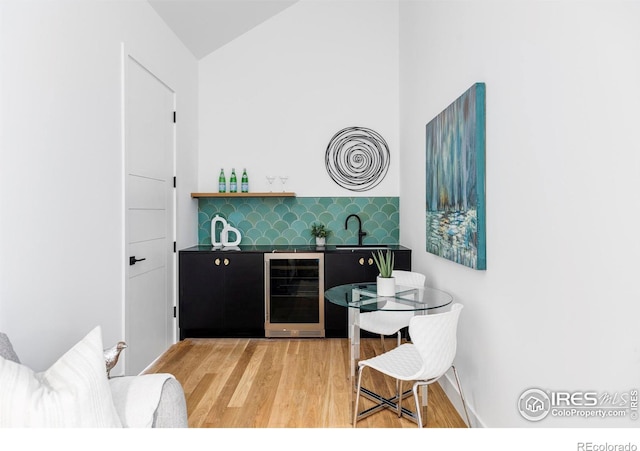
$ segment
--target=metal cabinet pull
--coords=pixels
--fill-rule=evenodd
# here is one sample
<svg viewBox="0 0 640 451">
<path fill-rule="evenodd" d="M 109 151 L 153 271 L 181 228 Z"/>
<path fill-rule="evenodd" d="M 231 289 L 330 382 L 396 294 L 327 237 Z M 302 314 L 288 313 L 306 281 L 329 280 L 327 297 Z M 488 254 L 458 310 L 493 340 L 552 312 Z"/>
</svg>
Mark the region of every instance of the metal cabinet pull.
<svg viewBox="0 0 640 451">
<path fill-rule="evenodd" d="M 220 260 L 221 259 L 217 258 L 216 259 L 214 262 L 216 266 L 219 266 L 220 264 Z"/>
<path fill-rule="evenodd" d="M 224 264 L 225 266 L 229 265 L 229 261 L 226 257 L 224 260 Z"/>
<path fill-rule="evenodd" d="M 364 265 L 364 258 L 360 258 L 359 260 L 359 264 L 362 265 Z"/>
<path fill-rule="evenodd" d="M 373 259 L 371 258 L 369 258 L 368 261 L 369 266 L 371 266 L 373 263 Z"/>
</svg>

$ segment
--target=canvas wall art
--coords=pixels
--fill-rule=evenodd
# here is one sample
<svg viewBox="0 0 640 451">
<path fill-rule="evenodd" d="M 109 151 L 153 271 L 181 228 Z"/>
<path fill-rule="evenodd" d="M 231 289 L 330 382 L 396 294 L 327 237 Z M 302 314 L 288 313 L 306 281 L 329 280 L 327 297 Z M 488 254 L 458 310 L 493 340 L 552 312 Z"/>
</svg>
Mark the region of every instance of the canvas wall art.
<svg viewBox="0 0 640 451">
<path fill-rule="evenodd" d="M 476 83 L 426 125 L 426 251 L 463 265 L 480 270 L 486 269 L 486 220 L 485 197 L 485 130 L 486 124 L 485 101 L 485 83 Z"/>
</svg>

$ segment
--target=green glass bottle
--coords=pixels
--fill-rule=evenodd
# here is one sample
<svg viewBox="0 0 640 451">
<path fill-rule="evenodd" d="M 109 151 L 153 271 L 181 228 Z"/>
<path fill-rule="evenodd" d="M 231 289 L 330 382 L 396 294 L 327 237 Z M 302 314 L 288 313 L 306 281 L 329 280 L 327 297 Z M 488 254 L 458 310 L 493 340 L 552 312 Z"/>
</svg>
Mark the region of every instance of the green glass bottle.
<svg viewBox="0 0 640 451">
<path fill-rule="evenodd" d="M 232 168 L 232 172 L 230 177 L 229 190 L 230 193 L 236 193 L 237 191 L 237 179 L 234 168 Z"/>
<path fill-rule="evenodd" d="M 248 176 L 245 168 L 243 171 L 243 173 L 241 181 L 241 190 L 243 193 L 247 193 L 249 191 L 249 187 Z"/>
<path fill-rule="evenodd" d="M 219 177 L 219 192 L 221 193 L 225 193 L 226 191 L 226 179 L 223 168 L 221 169 Z"/>
</svg>

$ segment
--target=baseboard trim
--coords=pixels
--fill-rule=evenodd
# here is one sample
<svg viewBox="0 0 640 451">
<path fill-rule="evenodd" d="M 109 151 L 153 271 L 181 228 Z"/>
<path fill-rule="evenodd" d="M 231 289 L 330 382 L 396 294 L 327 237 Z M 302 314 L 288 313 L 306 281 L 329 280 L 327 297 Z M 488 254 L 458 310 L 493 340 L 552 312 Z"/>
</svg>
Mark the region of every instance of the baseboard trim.
<svg viewBox="0 0 640 451">
<path fill-rule="evenodd" d="M 445 376 L 440 378 L 438 382 L 454 407 L 462 419 L 466 424 L 467 421 L 460 395 L 458 391 L 454 376 L 451 369 Z M 465 399 L 470 420 L 472 424 L 471 427 L 476 428 L 486 428 L 486 426 L 476 413 L 473 407 L 469 402 L 469 395 L 465 392 Z"/>
</svg>

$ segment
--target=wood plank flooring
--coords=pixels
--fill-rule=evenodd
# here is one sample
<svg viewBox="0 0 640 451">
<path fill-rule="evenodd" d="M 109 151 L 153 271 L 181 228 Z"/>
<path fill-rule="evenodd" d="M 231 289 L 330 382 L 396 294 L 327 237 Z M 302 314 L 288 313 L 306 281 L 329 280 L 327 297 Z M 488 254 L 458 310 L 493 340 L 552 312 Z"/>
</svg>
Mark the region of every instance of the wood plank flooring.
<svg viewBox="0 0 640 451">
<path fill-rule="evenodd" d="M 348 344 L 346 339 L 308 339 L 186 339 L 172 346 L 146 373 L 171 373 L 182 383 L 186 395 L 189 426 L 205 428 L 344 428 L 351 427 L 349 415 Z M 427 427 L 442 428 L 467 427 L 437 383 L 429 387 L 429 406 Z M 358 422 L 358 428 L 416 428 L 417 424 L 407 419 L 400 419 L 392 411 L 384 410 Z M 363 378 L 363 385 L 381 394 L 390 396 L 395 386 L 395 380 L 366 369 Z M 361 339 L 361 355 L 366 358 L 381 352 L 380 339 Z M 367 399 L 361 398 L 361 410 L 372 405 Z M 404 406 L 414 410 L 413 397 L 404 402 Z M 389 339 L 388 348 L 393 347 L 395 339 Z"/>
</svg>

